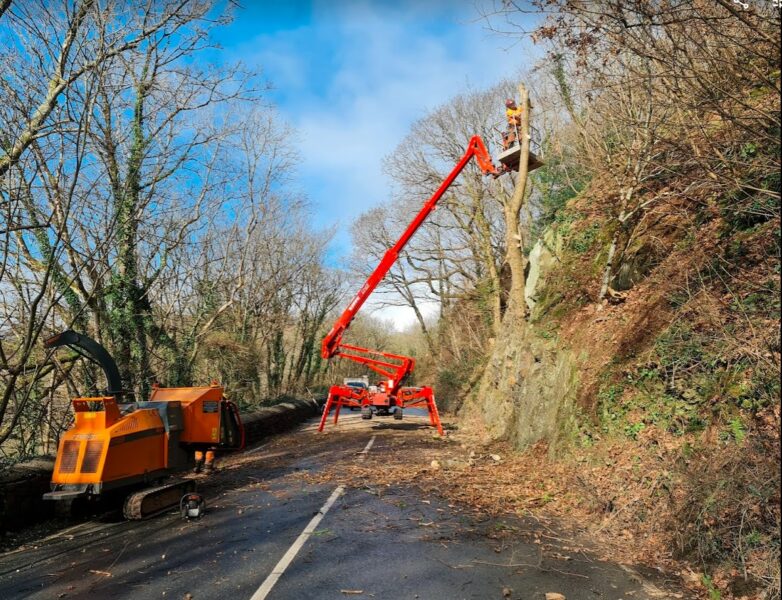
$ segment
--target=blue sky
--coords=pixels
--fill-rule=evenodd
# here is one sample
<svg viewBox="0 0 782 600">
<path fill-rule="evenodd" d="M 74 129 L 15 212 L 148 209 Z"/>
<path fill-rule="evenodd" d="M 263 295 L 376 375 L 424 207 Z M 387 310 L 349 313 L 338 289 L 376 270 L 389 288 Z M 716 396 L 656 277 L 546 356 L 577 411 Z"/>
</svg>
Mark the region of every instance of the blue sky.
<svg viewBox="0 0 782 600">
<path fill-rule="evenodd" d="M 233 24 L 218 31 L 217 40 L 225 50 L 225 60 L 238 60 L 262 72 L 274 87 L 270 96 L 282 116 L 297 132 L 293 143 L 302 157 L 297 176 L 300 186 L 313 205 L 315 227 L 339 226 L 338 233 L 328 253 L 333 263 L 350 254 L 349 226 L 357 215 L 388 198 L 389 182 L 381 170 L 383 158 L 394 150 L 413 122 L 467 87 L 482 88 L 517 74 L 530 63 L 531 46 L 489 32 L 471 0 L 370 1 L 342 0 L 300 2 L 245 0 Z M 407 319 L 398 311 L 382 315 L 402 326 Z M 498 119 L 502 119 L 502 107 L 498 107 Z"/>
</svg>

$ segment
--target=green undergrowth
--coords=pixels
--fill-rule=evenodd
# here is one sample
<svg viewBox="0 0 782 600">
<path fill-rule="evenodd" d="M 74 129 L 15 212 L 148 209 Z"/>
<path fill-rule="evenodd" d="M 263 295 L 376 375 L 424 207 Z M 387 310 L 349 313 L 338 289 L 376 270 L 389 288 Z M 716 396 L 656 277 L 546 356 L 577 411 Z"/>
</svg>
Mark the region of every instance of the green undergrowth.
<svg viewBox="0 0 782 600">
<path fill-rule="evenodd" d="M 578 199 L 557 212 L 551 223 L 549 232 L 543 239 L 551 240 L 546 249 L 557 257 L 555 266 L 545 274 L 545 279 L 538 286 L 535 310 L 531 321 L 539 323 L 563 320 L 568 314 L 587 305 L 595 300 L 595 282 L 599 280 L 605 267 L 612 234 L 612 229 L 605 220 L 578 210 Z"/>
<path fill-rule="evenodd" d="M 638 458 L 639 477 L 660 483 L 656 494 L 624 515 L 641 523 L 650 510 L 666 511 L 659 524 L 669 532 L 675 556 L 689 562 L 703 574 L 701 584 L 710 598 L 751 596 L 761 589 L 773 589 L 779 579 L 780 533 L 779 490 L 780 484 L 778 410 L 781 391 L 779 375 L 780 245 L 778 200 L 738 193 L 717 201 L 717 222 L 703 212 L 695 228 L 675 230 L 664 240 L 670 250 L 683 252 L 668 272 L 685 275 L 674 283 L 666 276 L 624 304 L 603 306 L 605 314 L 618 313 L 603 332 L 606 340 L 615 336 L 626 343 L 607 365 L 589 365 L 591 352 L 584 350 L 580 363 L 601 370 L 593 390 L 575 410 L 576 426 L 569 436 L 573 447 L 592 466 L 605 466 L 607 448 L 620 448 Z M 537 336 L 568 344 L 559 334 L 578 310 L 594 302 L 611 235 L 607 225 L 602 231 L 594 216 L 567 207 L 554 221 L 559 241 L 558 263 L 546 275 L 532 319 Z M 636 343 L 621 323 L 638 322 L 638 316 L 653 310 L 665 315 Z M 643 305 L 657 291 L 664 291 L 663 303 Z M 714 245 L 699 263 L 695 258 L 704 242 Z M 667 255 L 664 251 L 643 275 L 648 278 Z M 649 241 L 642 235 L 633 243 L 640 248 Z M 716 231 L 716 239 L 704 238 L 703 231 Z M 770 181 L 768 188 L 778 189 L 779 181 Z M 590 322 L 581 320 L 580 331 Z"/>
<path fill-rule="evenodd" d="M 725 357 L 711 333 L 698 332 L 686 323 L 675 323 L 657 336 L 648 361 L 623 365 L 621 369 L 611 366 L 604 372 L 597 396 L 599 427 L 602 433 L 622 433 L 634 439 L 645 426 L 653 425 L 674 435 L 700 432 L 710 426 L 721 427 L 724 439 L 741 440 L 744 421 L 751 419 L 761 410 L 772 406 L 779 399 L 780 385 L 774 366 L 745 357 Z"/>
<path fill-rule="evenodd" d="M 674 502 L 676 556 L 701 565 L 704 573 L 725 572 L 739 572 L 742 576 L 734 580 L 735 592 L 750 592 L 774 577 L 773 566 L 779 562 L 779 440 L 773 420 L 768 418 L 780 393 L 778 374 L 772 366 L 728 353 L 711 332 L 701 331 L 684 322 L 676 322 L 659 334 L 645 360 L 610 364 L 603 374 L 597 395 L 597 419 L 582 421 L 578 443 L 586 449 L 601 441 L 637 444 L 638 452 L 659 452 L 650 440 L 666 435 L 675 451 L 656 467 L 673 473 L 667 485 Z M 710 592 L 718 593 L 720 588 L 703 584 Z"/>
</svg>

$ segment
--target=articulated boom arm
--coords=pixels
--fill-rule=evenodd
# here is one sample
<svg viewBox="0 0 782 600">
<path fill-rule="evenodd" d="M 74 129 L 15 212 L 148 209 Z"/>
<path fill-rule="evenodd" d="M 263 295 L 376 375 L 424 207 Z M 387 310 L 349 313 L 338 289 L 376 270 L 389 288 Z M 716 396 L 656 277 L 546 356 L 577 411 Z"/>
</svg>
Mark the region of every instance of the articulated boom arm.
<svg viewBox="0 0 782 600">
<path fill-rule="evenodd" d="M 394 365 L 368 357 L 355 355 L 344 350 L 375 354 L 388 358 L 399 360 L 413 361 L 409 358 L 370 351 L 360 348 L 341 344 L 342 336 L 365 301 L 383 279 L 398 258 L 399 254 L 435 207 L 437 203 L 468 163 L 473 157 L 484 174 L 498 173 L 480 136 L 474 136 L 470 139 L 466 152 L 438 189 L 424 205 L 419 213 L 408 226 L 394 246 L 388 250 L 376 268 L 322 341 L 322 358 L 329 359 L 337 355 L 365 364 L 380 374 L 387 375 L 383 368 L 393 368 L 393 378 L 397 386 L 402 377 L 412 370 L 412 364 Z"/>
<path fill-rule="evenodd" d="M 371 350 L 348 344 L 340 344 L 338 355 L 358 363 L 363 364 L 383 377 L 394 382 L 391 388 L 387 389 L 388 393 L 395 394 L 406 376 L 414 370 L 415 360 L 409 357 L 385 352 Z"/>
</svg>

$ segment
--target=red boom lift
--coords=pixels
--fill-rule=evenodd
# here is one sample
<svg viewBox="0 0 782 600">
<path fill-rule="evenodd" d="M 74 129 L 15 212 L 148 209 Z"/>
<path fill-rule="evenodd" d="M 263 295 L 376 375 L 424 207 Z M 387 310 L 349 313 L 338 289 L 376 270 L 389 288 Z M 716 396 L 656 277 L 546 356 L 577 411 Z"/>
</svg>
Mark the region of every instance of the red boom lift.
<svg viewBox="0 0 782 600">
<path fill-rule="evenodd" d="M 335 407 L 334 424 L 338 421 L 341 406 L 362 408 L 362 418 L 369 419 L 375 414 L 386 416 L 392 413 L 395 419 L 401 419 L 405 408 L 412 407 L 426 407 L 429 413 L 431 425 L 437 428 L 439 434 L 443 435 L 433 389 L 429 387 L 402 387 L 405 378 L 413 371 L 415 363 L 413 358 L 364 348 L 342 343 L 342 337 L 362 305 L 383 279 L 393 264 L 397 261 L 399 254 L 434 208 L 436 204 L 471 159 L 475 158 L 478 165 L 485 175 L 498 173 L 480 136 L 473 136 L 463 157 L 409 225 L 394 246 L 388 250 L 376 268 L 322 341 L 322 358 L 327 359 L 338 356 L 364 365 L 384 378 L 375 391 L 346 385 L 331 386 L 319 427 L 322 432 L 331 407 Z"/>
</svg>

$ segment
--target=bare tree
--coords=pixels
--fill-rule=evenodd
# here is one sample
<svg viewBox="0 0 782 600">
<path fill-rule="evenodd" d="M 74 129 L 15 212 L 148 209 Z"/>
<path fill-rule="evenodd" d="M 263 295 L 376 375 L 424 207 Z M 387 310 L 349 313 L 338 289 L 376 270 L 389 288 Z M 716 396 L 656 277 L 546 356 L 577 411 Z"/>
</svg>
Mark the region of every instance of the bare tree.
<svg viewBox="0 0 782 600">
<path fill-rule="evenodd" d="M 127 386 L 142 398 L 152 380 L 183 385 L 218 376 L 237 390 L 246 374 L 229 370 L 238 361 L 224 352 L 227 347 L 249 361 L 245 372 L 260 382 L 271 371 L 264 368 L 270 342 L 279 331 L 287 360 L 275 391 L 299 386 L 317 376 L 315 339 L 340 283 L 322 264 L 321 250 L 331 233 L 311 231 L 304 202 L 291 190 L 293 158 L 286 138 L 290 135 L 269 106 L 259 102 L 263 90 L 254 76 L 232 66 L 215 69 L 194 59 L 209 47 L 209 29 L 226 22 L 227 12 L 210 2 L 150 0 L 144 7 L 118 2 L 85 2 L 49 2 L 3 3 L 0 7 L 0 61 L 7 75 L 0 84 L 0 113 L 7 128 L 0 135 L 0 440 L 2 453 L 16 456 L 46 448 L 69 419 L 67 395 L 95 392 L 102 383 L 91 367 L 68 355 L 48 356 L 40 346 L 41 336 L 72 326 L 98 338 L 116 355 Z M 257 387 L 249 398 L 257 402 L 267 390 Z M 303 240 L 294 252 L 290 240 Z"/>
<path fill-rule="evenodd" d="M 62 94 L 84 76 L 138 47 L 153 36 L 163 34 L 169 36 L 206 17 L 210 7 L 208 3 L 181 1 L 148 2 L 142 11 L 134 11 L 120 2 L 102 6 L 93 0 L 83 0 L 58 6 L 42 0 L 37 2 L 4 2 L 0 9 L 4 22 L 7 51 L 0 57 L 5 72 L 12 76 L 3 80 L 3 88 L 17 117 L 5 122 L 13 125 L 3 136 L 4 155 L 0 156 L 0 176 L 4 175 L 36 138 L 48 135 L 47 124 Z M 15 52 L 14 47 L 25 47 L 25 53 Z"/>
<path fill-rule="evenodd" d="M 502 284 L 502 270 L 505 263 L 504 202 L 511 194 L 512 182 L 505 180 L 487 180 L 475 166 L 469 166 L 441 201 L 441 205 L 411 242 L 401 263 L 394 268 L 388 281 L 409 306 L 426 298 L 438 298 L 444 309 L 455 299 L 484 293 L 489 311 L 488 315 L 494 331 L 498 332 L 507 296 Z M 379 214 L 376 229 L 394 234 L 407 224 L 398 214 L 414 215 L 422 203 L 438 186 L 462 156 L 470 137 L 477 134 L 490 144 L 498 137 L 498 115 L 503 99 L 509 95 L 509 86 L 503 83 L 488 90 L 461 94 L 413 125 L 411 132 L 386 161 L 386 170 L 397 186 L 394 210 Z M 364 254 L 371 240 L 371 226 L 368 222 L 366 239 L 357 245 Z M 424 320 L 419 316 L 420 326 L 425 327 Z M 378 256 L 378 247 L 370 255 Z"/>
</svg>

